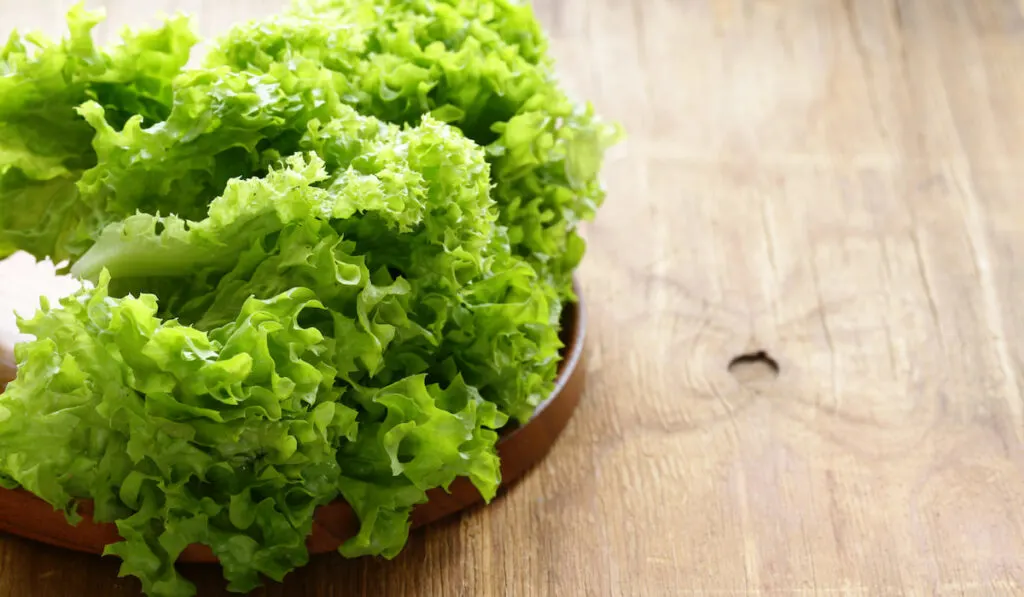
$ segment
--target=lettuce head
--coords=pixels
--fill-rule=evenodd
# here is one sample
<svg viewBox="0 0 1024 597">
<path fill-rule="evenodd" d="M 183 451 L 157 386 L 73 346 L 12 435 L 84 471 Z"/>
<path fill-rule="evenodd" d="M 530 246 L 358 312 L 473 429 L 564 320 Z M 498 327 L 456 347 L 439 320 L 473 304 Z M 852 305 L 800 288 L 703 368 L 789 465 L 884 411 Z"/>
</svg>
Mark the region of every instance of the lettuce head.
<svg viewBox="0 0 1024 597">
<path fill-rule="evenodd" d="M 245 592 L 305 564 L 315 508 L 339 499 L 352 505 L 361 529 L 340 548 L 344 555 L 397 555 L 408 537 L 411 509 L 426 500 L 427 492 L 466 476 L 488 500 L 501 485 L 496 443 L 504 426 L 527 421 L 552 389 L 559 360 L 559 318 L 584 248 L 577 226 L 594 215 L 605 197 L 598 178 L 603 155 L 619 132 L 560 89 L 542 32 L 529 7 L 510 0 L 309 0 L 265 20 L 241 24 L 217 40 L 199 67 L 187 67 L 196 38 L 184 17 L 169 18 L 157 29 L 123 32 L 121 42 L 103 50 L 90 37 L 101 16 L 76 6 L 68 15 L 69 35 L 58 41 L 14 33 L 0 54 L 0 258 L 19 250 L 57 261 L 86 284 L 77 294 L 42 308 L 19 326 L 35 339 L 17 345 L 18 376 L 0 396 L 0 484 L 29 490 L 76 520 L 78 503 L 92 499 L 96 520 L 115 522 L 123 540 L 107 548 L 153 597 L 190 596 L 195 588 L 173 568 L 178 555 L 191 543 L 207 544 L 219 558 L 231 590 Z"/>
</svg>

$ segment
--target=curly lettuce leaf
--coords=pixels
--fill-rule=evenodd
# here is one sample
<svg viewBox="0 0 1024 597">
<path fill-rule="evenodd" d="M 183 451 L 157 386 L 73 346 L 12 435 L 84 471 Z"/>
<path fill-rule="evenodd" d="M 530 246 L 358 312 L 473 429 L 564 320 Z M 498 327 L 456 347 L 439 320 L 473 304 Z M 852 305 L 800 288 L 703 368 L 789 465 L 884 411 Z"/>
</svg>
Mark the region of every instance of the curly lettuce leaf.
<svg viewBox="0 0 1024 597">
<path fill-rule="evenodd" d="M 225 67 L 188 71 L 174 82 L 172 109 L 165 120 L 149 125 L 139 114 L 130 118 L 119 131 L 97 103 L 85 103 L 77 110 L 95 130 L 93 145 L 99 162 L 84 174 L 78 188 L 91 204 L 104 205 L 106 211 L 124 218 L 136 212 L 172 214 L 184 218 L 202 218 L 206 213 L 208 204 L 222 192 L 230 179 L 263 174 L 280 156 L 295 152 L 299 134 L 311 120 L 327 120 L 338 116 L 341 104 L 324 78 L 329 75 L 318 65 L 305 60 L 276 66 L 264 74 L 236 72 Z"/>
<path fill-rule="evenodd" d="M 305 539 L 311 529 L 314 508 L 343 494 L 364 520 L 363 530 L 346 548 L 348 552 L 395 554 L 406 538 L 410 507 L 425 500 L 426 489 L 448 485 L 458 476 L 469 476 L 487 497 L 493 496 L 498 483 L 498 461 L 493 447 L 504 416 L 459 379 L 444 390 L 416 374 L 379 389 L 335 385 L 334 361 L 347 349 L 344 338 L 330 338 L 330 317 L 311 289 L 297 287 L 268 299 L 248 298 L 233 321 L 207 331 L 160 318 L 155 296 L 114 298 L 108 294 L 109 276 L 103 273 L 96 288 L 80 292 L 53 309 L 47 305 L 21 327 L 39 339 L 18 346 L 19 376 L 0 397 L 0 452 L 5 476 L 73 516 L 77 498 L 93 498 L 97 520 L 115 520 L 123 540 L 106 551 L 124 559 L 122 573 L 137 575 L 150 595 L 191 595 L 194 588 L 174 571 L 173 561 L 191 542 L 209 545 L 221 561 L 232 590 L 247 591 L 258 585 L 260 574 L 280 581 L 286 572 L 307 562 Z"/>
<path fill-rule="evenodd" d="M 479 149 L 452 129 L 428 118 L 418 127 L 405 130 L 356 113 L 350 106 L 336 106 L 337 117 L 322 124 L 316 118 L 303 125 L 305 132 L 295 143 L 312 156 L 308 161 L 294 154 L 262 178 L 234 179 L 227 184 L 223 195 L 208 203 L 206 218 L 192 222 L 181 217 L 137 214 L 106 228 L 95 244 L 71 269 L 78 277 L 93 278 L 105 267 L 115 278 L 171 276 L 233 264 L 240 253 L 265 236 L 289 224 L 309 218 L 336 220 L 341 233 L 365 245 L 376 266 L 399 266 L 420 276 L 460 275 L 458 271 L 447 272 L 433 261 L 447 252 L 445 266 L 466 269 L 457 263 L 468 258 L 466 277 L 480 271 L 482 264 L 472 262 L 494 234 L 492 205 L 487 195 L 488 171 Z M 157 152 L 147 143 L 115 143 L 120 147 L 138 147 L 153 169 L 124 168 L 126 178 L 148 177 L 148 172 L 187 172 L 197 139 L 174 139 Z M 407 238 L 419 239 L 420 251 L 411 251 Z M 206 120 L 204 112 L 192 112 L 200 120 Z M 166 181 L 172 178 L 159 176 L 152 179 Z"/>
<path fill-rule="evenodd" d="M 585 245 L 577 230 L 581 221 L 592 218 L 605 196 L 598 175 L 605 151 L 619 138 L 619 129 L 598 119 L 590 106 L 572 101 L 559 85 L 547 49 L 547 40 L 530 7 L 512 0 L 478 0 L 403 2 L 388 0 L 317 0 L 297 3 L 285 16 L 239 25 L 223 37 L 207 57 L 206 64 L 263 72 L 299 58 L 317 61 L 334 73 L 333 83 L 339 97 L 366 113 L 394 123 L 415 123 L 426 113 L 452 124 L 487 149 L 501 224 L 506 227 L 515 253 L 528 259 L 543 279 L 555 285 L 563 298 L 571 298 L 571 275 L 583 256 Z"/>
<path fill-rule="evenodd" d="M 332 311 L 352 313 L 353 283 L 370 278 L 368 272 L 409 285 L 391 322 L 362 340 L 379 351 L 361 356 L 362 370 L 349 363 L 342 370 L 349 381 L 361 381 L 364 375 L 394 382 L 402 375 L 383 368 L 385 347 L 398 352 L 396 372 L 432 371 L 440 380 L 453 381 L 456 372 L 465 370 L 468 381 L 515 419 L 525 421 L 551 388 L 557 361 L 558 298 L 529 264 L 514 256 L 496 219 L 483 152 L 454 129 L 427 116 L 418 128 L 387 125 L 342 106 L 339 117 L 323 124 L 312 120 L 297 145 L 311 153 L 308 159 L 295 154 L 263 178 L 232 180 L 223 195 L 210 203 L 208 218 L 190 222 L 177 217 L 138 214 L 107 228 L 94 245 L 72 268 L 77 276 L 94 279 L 104 268 L 111 273 L 116 292 L 151 292 L 161 297 L 167 315 L 208 327 L 231 319 L 247 296 L 265 297 L 308 281 L 316 270 L 327 268 L 335 274 L 317 295 Z M 174 146 L 160 168 L 173 169 Z M 346 322 L 353 339 L 360 337 L 359 327 Z"/>
<path fill-rule="evenodd" d="M 92 148 L 93 128 L 75 112 L 84 101 L 96 102 L 105 119 L 119 126 L 133 116 L 152 123 L 166 118 L 171 104 L 171 81 L 187 62 L 191 48 L 197 40 L 184 17 L 169 18 L 160 28 L 139 31 L 125 30 L 120 44 L 106 51 L 95 47 L 91 30 L 103 19 L 102 11 L 90 12 L 78 5 L 67 14 L 69 36 L 56 43 L 37 33 L 23 35 L 14 32 L 0 51 L 0 258 L 22 249 L 41 259 L 50 256 L 56 263 L 80 254 L 88 245 L 97 224 L 109 221 L 103 205 L 83 200 L 76 185 L 83 173 L 99 161 Z"/>
<path fill-rule="evenodd" d="M 195 589 L 174 571 L 174 560 L 189 543 L 207 544 L 218 555 L 232 590 L 245 591 L 307 562 L 305 542 L 317 506 L 342 497 L 361 520 L 359 532 L 340 549 L 346 556 L 398 554 L 408 537 L 411 510 L 432 490 L 467 476 L 487 500 L 499 486 L 498 431 L 511 420 L 526 421 L 553 387 L 559 357 L 558 318 L 584 247 L 576 229 L 604 200 L 598 177 L 604 152 L 618 133 L 558 87 L 542 33 L 530 9 L 510 0 L 311 0 L 273 18 L 239 26 L 215 45 L 204 67 L 182 71 L 194 38 L 180 18 L 152 31 L 126 32 L 122 45 L 99 51 L 89 36 L 99 17 L 76 7 L 69 16 L 71 36 L 60 43 L 15 35 L 0 55 L 0 255 L 21 249 L 71 263 L 73 273 L 97 284 L 20 324 L 35 340 L 18 346 L 19 377 L 0 398 L 0 486 L 23 486 L 74 517 L 78 500 L 93 499 L 98 520 L 115 521 L 124 540 L 109 548 L 152 597 L 190 595 Z"/>
<path fill-rule="evenodd" d="M 551 317 L 552 290 L 536 283 L 536 272 L 513 254 L 496 220 L 484 151 L 449 126 L 426 117 L 418 127 L 387 125 L 342 105 L 339 117 L 327 122 L 311 121 L 298 145 L 309 153 L 292 155 L 263 178 L 237 179 L 228 184 L 224 194 L 211 202 L 207 218 L 190 222 L 174 216 L 136 215 L 109 227 L 73 269 L 86 279 L 107 271 L 118 293 L 145 292 L 160 296 L 165 314 L 206 331 L 230 322 L 250 297 L 268 298 L 298 286 L 308 288 L 331 315 L 317 326 L 337 342 L 332 363 L 338 382 L 356 389 L 353 406 L 381 424 L 379 443 L 399 433 L 383 423 L 387 411 L 373 395 L 386 387 L 416 388 L 422 409 L 434 386 L 427 379 L 464 389 L 459 409 L 474 408 L 460 424 L 480 420 L 493 427 L 504 426 L 509 414 L 524 421 L 551 388 L 559 345 Z M 340 489 L 361 515 L 362 532 L 345 547 L 346 553 L 396 554 L 407 537 L 409 509 L 432 487 L 448 485 L 457 475 L 468 475 L 486 497 L 492 496 L 499 482 L 497 460 L 481 454 L 493 450 L 497 435 L 468 428 L 470 437 L 455 443 L 453 450 L 468 441 L 479 455 L 461 470 L 438 468 L 436 460 L 423 460 L 401 479 L 394 444 L 373 468 L 348 478 L 360 490 Z M 348 452 L 355 462 L 367 462 L 371 444 L 363 443 Z M 410 375 L 419 376 L 418 386 L 410 386 Z M 176 151 L 163 154 L 169 165 Z"/>
</svg>

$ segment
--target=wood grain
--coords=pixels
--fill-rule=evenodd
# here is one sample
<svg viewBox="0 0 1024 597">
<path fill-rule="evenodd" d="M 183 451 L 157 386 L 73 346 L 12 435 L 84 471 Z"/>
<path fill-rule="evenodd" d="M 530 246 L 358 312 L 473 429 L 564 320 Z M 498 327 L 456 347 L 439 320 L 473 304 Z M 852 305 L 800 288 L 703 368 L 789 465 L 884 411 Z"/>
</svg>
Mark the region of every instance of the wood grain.
<svg viewBox="0 0 1024 597">
<path fill-rule="evenodd" d="M 590 251 L 580 275 L 590 303 L 591 355 L 589 389 L 573 422 L 542 466 L 493 506 L 414 534 L 406 551 L 392 562 L 321 557 L 259 595 L 1009 595 L 1024 592 L 1024 405 L 1020 365 L 1024 356 L 1024 123 L 1024 19 L 1019 1 L 1006 0 L 536 0 L 568 86 L 626 125 L 631 137 L 607 165 L 608 204 L 589 232 Z M 138 595 L 135 581 L 114 581 L 116 563 L 11 539 L 0 542 L 0 596 Z M 157 10 L 178 7 L 198 13 L 204 34 L 220 31 L 234 19 L 275 9 L 276 2 L 108 0 L 113 23 L 136 23 Z M 0 0 L 0 24 L 58 29 L 62 2 L 30 3 Z M 734 356 L 763 350 L 779 364 L 779 376 L 750 364 L 727 370 Z M 215 569 L 186 568 L 206 596 L 223 591 Z"/>
</svg>

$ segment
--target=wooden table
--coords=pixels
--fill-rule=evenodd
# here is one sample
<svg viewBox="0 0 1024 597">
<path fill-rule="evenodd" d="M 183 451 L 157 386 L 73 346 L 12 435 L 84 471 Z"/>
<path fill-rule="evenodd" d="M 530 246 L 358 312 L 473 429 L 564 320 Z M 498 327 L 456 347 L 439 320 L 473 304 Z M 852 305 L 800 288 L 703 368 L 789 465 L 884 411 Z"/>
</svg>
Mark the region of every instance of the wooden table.
<svg viewBox="0 0 1024 597">
<path fill-rule="evenodd" d="M 1005 595 L 1024 592 L 1024 308 L 1024 16 L 1014 0 L 538 0 L 537 11 L 551 32 L 566 84 L 627 126 L 631 138 L 609 159 L 609 201 L 590 231 L 590 252 L 581 273 L 591 313 L 590 388 L 573 423 L 544 464 L 495 505 L 415 534 L 403 555 L 391 562 L 322 557 L 259 595 L 925 595 Z M 114 580 L 118 563 L 6 538 L 0 544 L 0 596 L 138 595 L 135 580 Z M 140 23 L 158 10 L 178 7 L 196 13 L 207 36 L 240 17 L 268 13 L 277 2 L 108 0 L 112 23 Z M 65 2 L 1 1 L 0 23 L 58 30 Z M 205 596 L 221 593 L 216 569 L 188 569 Z M 764 352 L 731 368 L 731 359 Z"/>
</svg>

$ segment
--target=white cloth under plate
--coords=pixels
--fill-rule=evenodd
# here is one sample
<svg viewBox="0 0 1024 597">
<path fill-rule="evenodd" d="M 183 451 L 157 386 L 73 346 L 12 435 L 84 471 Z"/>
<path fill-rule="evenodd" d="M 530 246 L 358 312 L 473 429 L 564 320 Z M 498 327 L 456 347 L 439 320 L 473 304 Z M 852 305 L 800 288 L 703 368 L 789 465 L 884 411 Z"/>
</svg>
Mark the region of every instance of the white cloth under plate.
<svg viewBox="0 0 1024 597">
<path fill-rule="evenodd" d="M 57 276 L 55 265 L 48 261 L 38 262 L 28 253 L 16 253 L 8 258 L 0 261 L 0 385 L 13 377 L 15 366 L 13 352 L 13 348 L 16 343 L 30 337 L 20 333 L 17 327 L 17 316 L 30 317 L 38 310 L 41 296 L 49 297 L 51 305 L 55 305 L 59 299 L 72 294 L 81 287 L 81 283 L 70 276 Z"/>
</svg>

